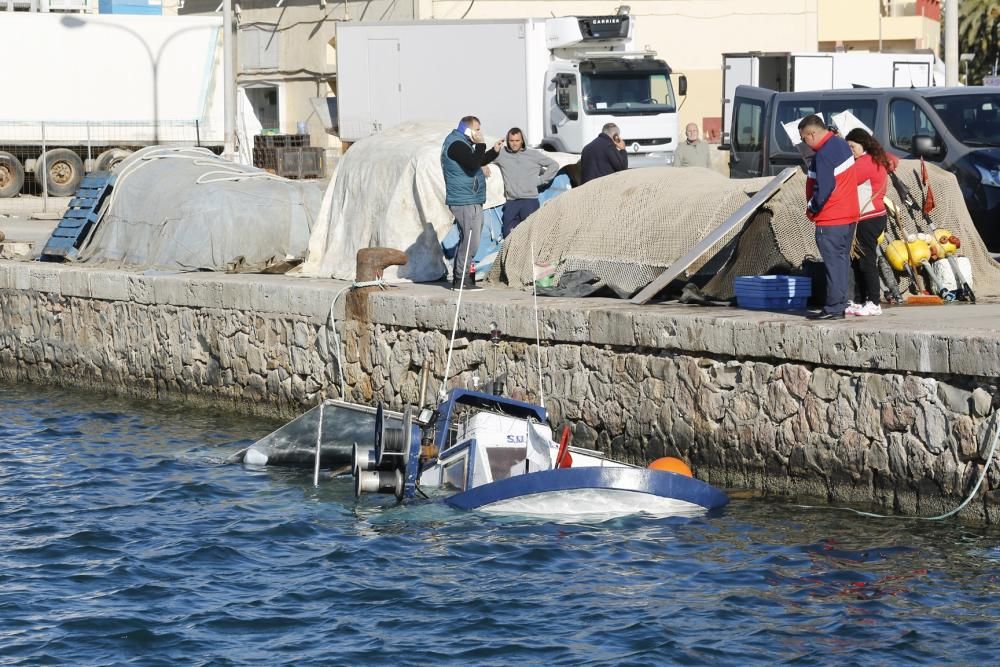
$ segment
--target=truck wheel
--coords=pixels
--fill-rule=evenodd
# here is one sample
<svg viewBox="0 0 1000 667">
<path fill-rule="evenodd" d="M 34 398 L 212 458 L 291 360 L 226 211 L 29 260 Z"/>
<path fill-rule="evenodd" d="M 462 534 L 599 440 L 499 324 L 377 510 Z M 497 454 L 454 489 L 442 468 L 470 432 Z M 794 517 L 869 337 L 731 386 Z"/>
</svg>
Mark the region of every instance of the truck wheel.
<svg viewBox="0 0 1000 667">
<path fill-rule="evenodd" d="M 111 148 L 99 154 L 95 162 L 94 171 L 109 172 L 118 164 L 130 155 L 132 151 L 121 148 Z"/>
<path fill-rule="evenodd" d="M 23 166 L 15 156 L 9 153 L 0 151 L 0 198 L 6 198 L 13 197 L 20 193 L 21 188 L 24 182 L 24 171 Z"/>
<path fill-rule="evenodd" d="M 43 177 L 47 177 L 47 184 L 48 194 L 52 196 L 70 196 L 75 193 L 84 175 L 84 166 L 80 157 L 71 150 L 63 148 L 49 150 L 40 157 L 36 163 L 35 179 L 41 188 Z M 45 175 L 40 172 L 44 160 Z"/>
</svg>

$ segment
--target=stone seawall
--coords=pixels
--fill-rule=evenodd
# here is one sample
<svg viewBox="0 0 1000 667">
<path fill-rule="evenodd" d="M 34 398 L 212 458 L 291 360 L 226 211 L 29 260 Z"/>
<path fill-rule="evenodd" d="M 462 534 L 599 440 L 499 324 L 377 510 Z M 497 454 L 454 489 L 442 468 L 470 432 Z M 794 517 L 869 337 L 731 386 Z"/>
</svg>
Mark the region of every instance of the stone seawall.
<svg viewBox="0 0 1000 667">
<path fill-rule="evenodd" d="M 930 515 L 951 509 L 968 493 L 984 466 L 993 412 L 999 404 L 1000 338 L 993 330 L 1000 308 L 988 305 L 939 309 L 897 309 L 878 321 L 817 324 L 782 314 L 660 306 L 635 307 L 618 301 L 549 299 L 540 302 L 542 388 L 552 424 L 571 423 L 576 444 L 596 447 L 629 461 L 643 462 L 661 455 L 679 455 L 692 463 L 699 477 L 727 487 L 875 505 L 908 514 Z M 330 307 L 344 283 L 263 276 L 153 276 L 49 265 L 0 263 L 0 378 L 91 387 L 134 396 L 226 405 L 244 411 L 289 419 L 324 396 L 340 397 L 337 341 L 330 326 Z M 367 295 L 340 296 L 335 311 L 347 398 L 366 403 L 384 400 L 394 407 L 417 400 L 423 363 L 432 369 L 431 393 L 440 389 L 454 309 L 454 296 L 440 287 L 415 285 Z M 530 294 L 490 290 L 467 295 L 460 317 L 449 386 L 506 373 L 508 392 L 533 399 L 540 397 L 535 326 Z M 996 521 L 1000 468 L 992 470 L 979 496 L 963 514 Z M 505 334 L 498 348 L 488 341 L 494 322 Z"/>
</svg>

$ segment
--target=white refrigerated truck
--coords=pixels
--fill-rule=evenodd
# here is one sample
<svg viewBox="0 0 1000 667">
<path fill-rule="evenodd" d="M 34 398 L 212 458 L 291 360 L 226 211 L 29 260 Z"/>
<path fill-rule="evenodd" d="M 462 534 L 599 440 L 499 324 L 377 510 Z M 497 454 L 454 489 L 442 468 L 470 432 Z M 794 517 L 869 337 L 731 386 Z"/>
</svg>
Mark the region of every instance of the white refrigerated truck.
<svg viewBox="0 0 1000 667">
<path fill-rule="evenodd" d="M 341 140 L 352 142 L 403 122 L 434 120 L 458 121 L 464 115 L 477 115 L 489 135 L 500 136 L 513 126 L 523 129 L 530 145 L 577 154 L 611 121 L 618 125 L 629 152 L 631 166 L 671 163 L 678 136 L 677 104 L 668 65 L 650 52 L 632 52 L 633 17 L 622 15 L 540 19 L 366 23 L 338 22 L 336 33 L 338 71 L 337 100 Z M 678 78 L 679 95 L 686 94 L 686 78 Z"/>
<path fill-rule="evenodd" d="M 943 80 L 943 71 L 937 72 L 941 65 L 932 52 L 902 53 L 849 51 L 845 52 L 822 52 L 774 53 L 752 52 L 723 54 L 723 144 L 728 144 L 732 118 L 733 100 L 737 86 L 753 86 L 784 92 L 848 89 L 856 87 L 884 88 L 889 87 L 921 88 L 939 85 Z"/>
<path fill-rule="evenodd" d="M 132 148 L 163 143 L 220 147 L 223 141 L 221 55 L 221 20 L 216 17 L 183 17 L 7 12 L 0 21 L 0 41 L 10 53 L 38 54 L 28 61 L 0 68 L 0 197 L 16 196 L 23 188 L 26 173 L 33 173 L 36 191 L 44 170 L 49 195 L 72 195 L 86 171 L 106 168 Z"/>
</svg>

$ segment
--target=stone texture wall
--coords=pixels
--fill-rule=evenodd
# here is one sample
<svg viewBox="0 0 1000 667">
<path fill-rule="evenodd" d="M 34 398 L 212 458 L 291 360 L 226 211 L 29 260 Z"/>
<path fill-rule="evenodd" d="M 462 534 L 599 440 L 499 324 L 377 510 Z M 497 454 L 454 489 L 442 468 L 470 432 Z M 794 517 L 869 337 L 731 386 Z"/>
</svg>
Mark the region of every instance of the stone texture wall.
<svg viewBox="0 0 1000 667">
<path fill-rule="evenodd" d="M 621 310 L 587 311 L 557 307 L 542 315 L 550 342 L 542 346 L 544 396 L 552 424 L 571 423 L 577 445 L 599 448 L 625 460 L 642 463 L 662 455 L 678 455 L 690 462 L 701 478 L 726 487 L 878 506 L 908 514 L 933 515 L 953 508 L 971 488 L 984 465 L 991 416 L 999 401 L 996 380 L 974 375 L 874 368 L 873 355 L 859 352 L 866 362 L 855 367 L 793 358 L 793 337 L 766 354 L 740 356 L 704 351 L 706 340 L 683 344 L 699 328 L 720 339 L 734 340 L 733 327 L 749 331 L 746 321 L 710 326 L 700 319 L 635 317 L 624 327 Z M 226 405 L 249 412 L 290 419 L 325 396 L 340 397 L 336 342 L 329 320 L 330 306 L 342 286 L 284 280 L 262 285 L 260 277 L 158 278 L 63 269 L 32 269 L 27 279 L 9 269 L 0 273 L 0 377 L 10 380 L 92 387 L 133 396 Z M 417 401 L 422 365 L 429 362 L 433 375 L 428 394 L 437 394 L 446 362 L 450 303 L 397 293 L 371 297 L 364 319 L 345 321 L 343 303 L 337 306 L 347 398 L 366 403 L 382 400 L 397 408 Z M 540 396 L 532 317 L 522 304 L 473 303 L 462 320 L 450 369 L 451 385 L 473 386 L 473 379 L 506 374 L 509 394 L 535 400 Z M 997 521 L 1000 466 L 964 515 Z M 496 348 L 487 340 L 492 317 L 513 333 Z M 589 323 L 591 336 L 581 334 L 582 322 Z M 925 363 L 925 355 L 912 355 L 915 363 Z M 939 337 L 945 348 L 956 343 Z"/>
<path fill-rule="evenodd" d="M 689 460 L 700 478 L 725 487 L 826 499 L 843 504 L 874 505 L 906 514 L 931 516 L 953 509 L 972 487 L 984 464 L 997 385 L 969 378 L 938 378 L 750 360 L 723 360 L 664 351 L 619 349 L 608 346 L 558 344 L 542 347 L 544 399 L 553 425 L 572 424 L 575 445 L 598 448 L 624 460 L 642 464 L 665 454 Z M 417 400 L 421 360 L 430 357 L 433 368 L 443 369 L 448 338 L 438 332 L 403 330 L 390 326 L 352 323 L 347 354 L 351 398 L 361 401 L 384 400 L 397 406 Z M 472 386 L 473 377 L 492 377 L 494 367 L 507 374 L 510 393 L 534 400 L 538 399 L 537 346 L 520 342 L 502 343 L 496 360 L 489 340 L 462 338 L 451 363 L 456 384 Z M 966 509 L 965 516 L 998 518 L 1000 468 L 993 468 L 980 498 Z"/>
</svg>

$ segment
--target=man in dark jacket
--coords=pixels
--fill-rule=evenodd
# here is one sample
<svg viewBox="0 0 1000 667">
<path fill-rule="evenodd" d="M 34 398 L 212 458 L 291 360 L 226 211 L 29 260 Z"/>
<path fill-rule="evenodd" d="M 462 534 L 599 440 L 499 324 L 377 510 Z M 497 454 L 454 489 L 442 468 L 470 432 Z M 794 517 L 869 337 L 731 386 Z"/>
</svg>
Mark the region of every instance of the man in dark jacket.
<svg viewBox="0 0 1000 667">
<path fill-rule="evenodd" d="M 618 126 L 612 123 L 603 125 L 602 133 L 584 148 L 581 155 L 582 183 L 586 183 L 597 178 L 628 169 L 628 156 Z"/>
<path fill-rule="evenodd" d="M 798 128 L 803 142 L 816 153 L 810 162 L 806 186 L 807 216 L 816 225 L 815 240 L 824 264 L 827 282 L 825 307 L 813 319 L 843 319 L 847 305 L 851 247 L 860 212 L 853 153 L 845 140 L 829 131 L 819 116 L 810 114 L 799 123 Z"/>
<path fill-rule="evenodd" d="M 460 289 L 463 285 L 467 288 L 475 288 L 475 275 L 469 275 L 469 264 L 478 249 L 483 221 L 483 205 L 486 200 L 486 176 L 481 168 L 494 160 L 503 144 L 503 140 L 497 141 L 491 150 L 487 151 L 481 137 L 479 119 L 472 115 L 462 118 L 457 128 L 444 139 L 441 152 L 441 161 L 446 187 L 446 202 L 458 225 L 461 235 L 454 259 L 452 281 L 454 289 Z"/>
</svg>

